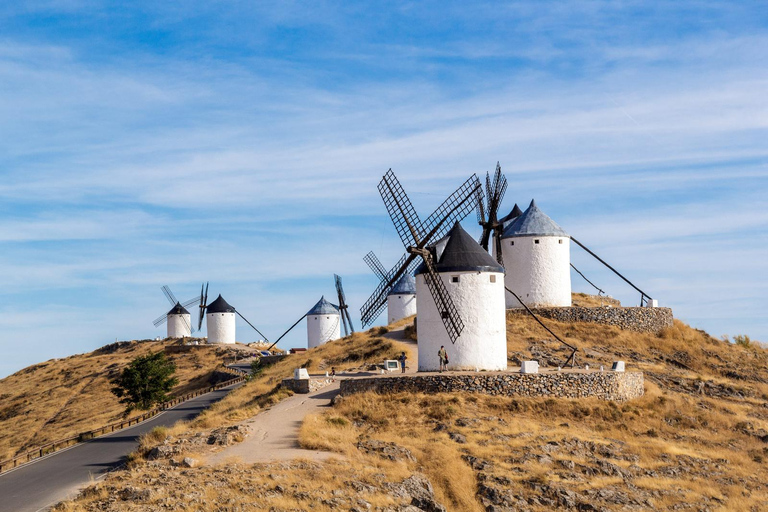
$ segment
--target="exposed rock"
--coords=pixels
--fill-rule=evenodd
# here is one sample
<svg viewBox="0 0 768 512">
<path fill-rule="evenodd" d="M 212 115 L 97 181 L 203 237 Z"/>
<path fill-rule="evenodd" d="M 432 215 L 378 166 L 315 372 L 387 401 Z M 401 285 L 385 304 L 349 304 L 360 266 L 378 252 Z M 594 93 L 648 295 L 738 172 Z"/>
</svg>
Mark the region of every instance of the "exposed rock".
<svg viewBox="0 0 768 512">
<path fill-rule="evenodd" d="M 181 461 L 181 466 L 187 468 L 193 468 L 197 466 L 198 466 L 199 462 L 198 460 L 193 458 L 187 457 L 186 457 Z"/>
<path fill-rule="evenodd" d="M 414 461 L 416 460 L 408 449 L 399 446 L 394 443 L 383 442 L 375 439 L 362 439 L 357 443 L 357 448 L 365 453 L 374 453 L 383 458 L 395 461 Z"/>
<path fill-rule="evenodd" d="M 213 430 L 208 437 L 207 442 L 210 445 L 216 445 L 227 446 L 242 441 L 247 436 L 248 432 L 247 427 L 240 425 L 236 425 L 234 426 L 226 427 Z"/>
<path fill-rule="evenodd" d="M 166 445 L 161 445 L 151 449 L 145 457 L 149 460 L 167 459 L 180 452 L 179 451 L 179 448 L 174 446 Z"/>
<path fill-rule="evenodd" d="M 414 474 L 397 484 L 388 484 L 389 491 L 394 497 L 410 498 L 410 504 L 421 511 L 428 512 L 446 512 L 446 508 L 435 500 L 433 487 L 427 478 L 420 474 Z"/>
</svg>

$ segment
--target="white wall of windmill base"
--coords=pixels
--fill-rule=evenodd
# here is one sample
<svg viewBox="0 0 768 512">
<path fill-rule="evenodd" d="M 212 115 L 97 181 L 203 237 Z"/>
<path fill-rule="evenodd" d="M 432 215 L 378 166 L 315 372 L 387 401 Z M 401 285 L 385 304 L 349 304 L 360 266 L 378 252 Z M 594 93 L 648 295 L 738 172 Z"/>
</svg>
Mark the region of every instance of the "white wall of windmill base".
<svg viewBox="0 0 768 512">
<path fill-rule="evenodd" d="M 308 348 L 314 348 L 333 340 L 340 338 L 340 314 L 325 314 L 323 315 L 308 315 L 306 319 L 307 323 L 307 332 Z"/>
<path fill-rule="evenodd" d="M 417 314 L 417 306 L 416 295 L 412 294 L 393 295 L 395 294 L 387 296 L 388 322 L 389 325 L 403 318 Z"/>
<path fill-rule="evenodd" d="M 234 344 L 236 340 L 236 322 L 235 313 L 206 313 L 207 344 Z"/>
<path fill-rule="evenodd" d="M 172 338 L 179 338 L 191 336 L 191 314 L 175 314 L 167 316 L 167 337 Z"/>
<path fill-rule="evenodd" d="M 485 370 L 492 371 L 505 370 L 507 366 L 506 322 L 504 296 L 504 275 L 500 273 L 468 271 L 463 272 L 447 272 L 440 275 L 464 323 L 464 329 L 454 345 L 451 341 L 422 274 L 416 276 L 418 320 L 418 371 L 439 371 L 439 359 L 437 355 L 441 345 L 445 346 L 449 361 L 448 369 L 463 370 Z M 453 282 L 453 277 L 459 277 L 459 283 Z"/>
<path fill-rule="evenodd" d="M 571 307 L 570 238 L 554 236 L 525 236 L 502 239 L 502 254 L 506 271 L 505 284 L 512 290 L 530 307 Z M 505 292 L 507 308 L 518 308 L 522 307 L 512 294 Z"/>
</svg>

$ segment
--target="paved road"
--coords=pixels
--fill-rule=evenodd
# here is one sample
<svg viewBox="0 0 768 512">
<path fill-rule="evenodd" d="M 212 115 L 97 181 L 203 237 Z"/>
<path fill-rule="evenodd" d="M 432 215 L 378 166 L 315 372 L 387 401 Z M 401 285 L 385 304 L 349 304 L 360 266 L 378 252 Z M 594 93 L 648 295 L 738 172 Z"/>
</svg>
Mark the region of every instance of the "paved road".
<svg viewBox="0 0 768 512">
<path fill-rule="evenodd" d="M 239 385 L 234 385 L 194 398 L 162 413 L 140 424 L 90 441 L 56 453 L 10 472 L 0 475 L 0 512 L 37 512 L 74 495 L 83 486 L 103 476 L 107 472 L 122 464 L 126 455 L 137 447 L 139 436 L 158 426 L 170 426 L 178 421 L 191 419 Z"/>
</svg>

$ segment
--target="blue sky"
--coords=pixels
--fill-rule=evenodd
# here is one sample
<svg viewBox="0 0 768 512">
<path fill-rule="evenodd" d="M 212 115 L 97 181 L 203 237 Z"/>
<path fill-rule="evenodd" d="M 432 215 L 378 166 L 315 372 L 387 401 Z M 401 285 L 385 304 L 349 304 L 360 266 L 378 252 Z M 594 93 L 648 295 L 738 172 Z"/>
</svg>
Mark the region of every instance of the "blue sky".
<svg viewBox="0 0 768 512">
<path fill-rule="evenodd" d="M 473 172 L 486 173 L 500 161 L 510 183 L 503 209 L 536 198 L 538 205 L 570 233 L 613 264 L 682 319 L 717 336 L 743 334 L 768 341 L 768 67 L 768 10 L 763 2 L 390 2 L 386 3 L 282 2 L 105 2 L 50 0 L 3 4 L 0 13 L 0 377 L 44 359 L 87 351 L 112 341 L 165 335 L 150 323 L 169 307 L 159 288 L 167 283 L 179 297 L 193 297 L 204 279 L 273 339 L 324 295 L 333 295 L 333 272 L 342 275 L 358 329 L 358 308 L 377 284 L 361 257 L 373 249 L 388 267 L 403 251 L 375 188 L 382 174 L 391 166 L 424 216 Z M 574 247 L 573 262 L 604 289 L 631 305 L 637 294 Z M 303 325 L 281 346 L 306 346 Z M 248 342 L 258 337 L 241 322 L 238 338 Z M 574 275 L 575 291 L 589 291 L 589 286 Z"/>
</svg>

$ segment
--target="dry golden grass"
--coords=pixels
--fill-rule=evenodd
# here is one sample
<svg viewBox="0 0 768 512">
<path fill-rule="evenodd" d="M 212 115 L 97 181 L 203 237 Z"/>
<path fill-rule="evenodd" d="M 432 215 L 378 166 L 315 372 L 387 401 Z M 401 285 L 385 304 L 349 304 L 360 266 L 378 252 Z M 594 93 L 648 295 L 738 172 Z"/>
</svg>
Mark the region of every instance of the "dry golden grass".
<svg viewBox="0 0 768 512">
<path fill-rule="evenodd" d="M 169 502 L 179 510 L 214 510 L 229 502 L 249 510 L 335 510 L 351 508 L 360 497 L 375 508 L 404 503 L 392 496 L 388 482 L 399 482 L 417 472 L 425 474 L 434 486 L 436 499 L 452 511 L 485 511 L 487 496 L 497 492 L 510 508 L 541 511 L 565 506 L 557 500 L 571 492 L 576 503 L 590 503 L 608 510 L 638 509 L 649 510 L 763 510 L 768 500 L 766 461 L 768 457 L 768 382 L 765 371 L 768 355 L 762 348 L 731 345 L 679 322 L 659 335 L 630 332 L 595 324 L 569 324 L 547 321 L 554 331 L 579 348 L 578 364 L 608 365 L 615 359 L 625 359 L 629 368 L 645 371 L 645 396 L 623 404 L 592 399 L 512 398 L 461 393 L 433 395 L 403 393 L 385 396 L 367 393 L 349 396 L 323 414 L 307 417 L 299 436 L 303 447 L 336 452 L 344 457 L 322 463 L 298 462 L 248 466 L 206 467 L 171 473 L 170 480 L 158 480 L 169 468 L 146 462 L 111 478 L 64 509 L 73 512 L 141 510 Z M 239 421 L 282 397 L 275 385 L 302 364 L 321 372 L 335 365 L 338 371 L 385 359 L 408 348 L 374 330 L 329 344 L 269 367 L 257 378 L 231 394 L 191 424 L 174 429 L 174 435 Z M 508 344 L 510 359 L 537 357 L 556 363 L 569 353 L 532 320 L 511 314 L 508 318 Z M 408 450 L 415 460 L 401 457 L 394 461 L 360 449 L 358 443 L 367 439 L 387 442 Z M 110 502 L 105 496 L 152 481 L 159 482 L 157 493 L 145 500 Z M 360 483 L 370 487 L 361 494 Z"/>
<path fill-rule="evenodd" d="M 174 341 L 135 341 L 109 345 L 90 353 L 52 360 L 29 367 L 0 380 L 0 431 L 5 432 L 0 438 L 0 461 L 10 458 L 17 454 L 52 441 L 72 436 L 120 420 L 126 409 L 111 392 L 110 379 L 119 374 L 123 367 L 134 358 L 152 351 L 167 350 L 171 359 L 175 362 L 180 383 L 171 393 L 178 395 L 206 387 L 229 376 L 218 372 L 222 359 L 229 351 L 220 347 L 202 345 L 185 347 Z"/>
<path fill-rule="evenodd" d="M 367 331 L 355 333 L 347 337 L 332 341 L 303 353 L 289 356 L 277 363 L 266 367 L 259 376 L 233 392 L 204 412 L 189 427 L 195 429 L 211 428 L 240 421 L 253 416 L 261 409 L 269 406 L 292 393 L 287 390 L 277 388 L 281 380 L 292 376 L 295 368 L 307 368 L 310 373 L 322 373 L 334 367 L 339 372 L 379 362 L 396 357 L 401 351 L 405 351 L 409 358 L 413 358 L 410 347 L 400 342 L 381 336 L 387 333 L 381 328 L 374 328 Z"/>
</svg>

